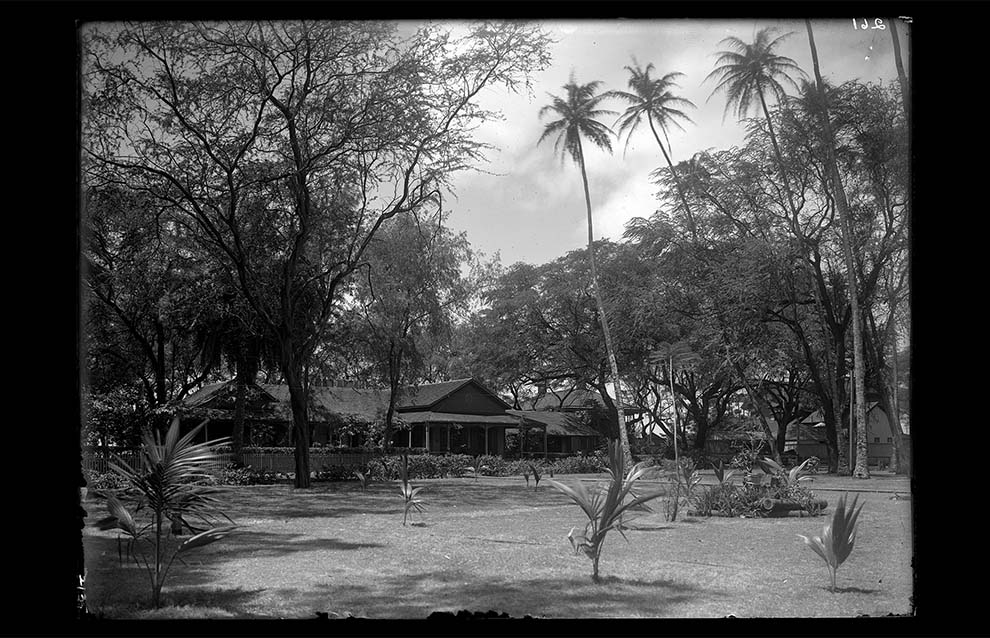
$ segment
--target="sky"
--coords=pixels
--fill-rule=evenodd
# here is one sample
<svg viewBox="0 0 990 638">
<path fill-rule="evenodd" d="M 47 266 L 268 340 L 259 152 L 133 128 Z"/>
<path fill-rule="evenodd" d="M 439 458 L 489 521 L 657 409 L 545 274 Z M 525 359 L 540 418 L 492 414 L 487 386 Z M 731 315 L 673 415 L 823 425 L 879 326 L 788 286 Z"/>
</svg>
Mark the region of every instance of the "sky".
<svg viewBox="0 0 990 638">
<path fill-rule="evenodd" d="M 758 30 L 768 25 L 793 34 L 779 45 L 778 54 L 792 58 L 811 80 L 815 78 L 804 20 L 663 20 L 560 20 L 541 23 L 554 39 L 551 66 L 533 76 L 533 95 L 512 93 L 489 87 L 480 98 L 483 106 L 503 112 L 504 120 L 484 123 L 477 132 L 478 138 L 499 148 L 490 152 L 484 170 L 461 173 L 452 181 L 456 199 L 447 201 L 450 228 L 465 232 L 473 248 L 490 258 L 498 253 L 503 266 L 520 261 L 541 265 L 587 244 L 587 218 L 580 172 L 570 159 L 562 163 L 551 138 L 537 145 L 545 124 L 554 117 L 539 118 L 540 108 L 551 101 L 549 94 L 562 96 L 572 73 L 579 84 L 601 80 L 600 90 L 627 90 L 628 67 L 635 60 L 642 66 L 654 64 L 653 78 L 680 71 L 677 94 L 697 105 L 687 111 L 693 121 L 681 123 L 685 130 L 668 130 L 672 160 L 676 163 L 706 149 L 722 150 L 744 143 L 744 132 L 732 112 L 725 114 L 724 92 L 709 98 L 717 82 L 705 79 L 713 69 L 720 41 L 730 35 L 752 43 Z M 620 241 L 625 223 L 633 217 L 649 217 L 656 209 L 656 189 L 648 175 L 665 162 L 648 129 L 641 125 L 626 148 L 625 139 L 613 143 L 613 154 L 585 147 L 596 237 Z M 821 73 L 826 80 L 836 85 L 849 80 L 889 84 L 898 82 L 888 21 L 882 21 L 886 29 L 862 28 L 863 20 L 812 20 Z M 910 78 L 910 25 L 899 21 L 897 27 L 905 70 Z M 626 104 L 609 100 L 602 107 L 621 113 Z M 603 121 L 611 127 L 617 115 Z"/>
</svg>

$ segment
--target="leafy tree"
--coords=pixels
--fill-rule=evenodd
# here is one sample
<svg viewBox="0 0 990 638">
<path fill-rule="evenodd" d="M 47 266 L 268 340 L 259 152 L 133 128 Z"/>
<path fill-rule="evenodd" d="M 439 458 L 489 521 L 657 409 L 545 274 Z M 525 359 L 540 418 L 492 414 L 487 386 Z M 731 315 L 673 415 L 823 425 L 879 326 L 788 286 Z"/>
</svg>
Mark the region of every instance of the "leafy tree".
<svg viewBox="0 0 990 638">
<path fill-rule="evenodd" d="M 597 147 L 611 152 L 611 130 L 595 118 L 614 113 L 598 107 L 607 94 L 596 94 L 601 83 L 597 81 L 582 85 L 577 84 L 572 73 L 569 83 L 564 86 L 565 98 L 551 95 L 552 102 L 540 110 L 540 117 L 550 113 L 560 118 L 546 124 L 539 142 L 556 135 L 555 152 L 560 152 L 562 157 L 569 155 L 580 169 L 584 188 L 588 225 L 588 257 L 591 273 L 592 288 L 597 304 L 616 396 L 617 425 L 622 452 L 627 463 L 631 464 L 632 460 L 623 412 L 621 383 L 608 318 L 599 285 L 594 245 L 593 218 L 582 141 L 583 136 Z"/>
<path fill-rule="evenodd" d="M 426 347 L 435 347 L 440 340 L 448 339 L 455 316 L 463 313 L 474 291 L 470 278 L 461 274 L 461 267 L 469 262 L 472 253 L 464 234 L 455 235 L 440 222 L 410 216 L 393 220 L 379 231 L 366 254 L 367 275 L 356 279 L 353 307 L 361 344 L 372 367 L 391 391 L 383 432 L 385 445 L 390 447 L 396 403 L 402 381 L 410 383 L 419 378 L 428 354 Z"/>
<path fill-rule="evenodd" d="M 143 23 L 89 29 L 84 38 L 84 178 L 130 184 L 158 203 L 175 224 L 184 227 L 227 272 L 274 342 L 282 376 L 289 389 L 296 449 L 295 487 L 310 485 L 309 440 L 305 371 L 332 323 L 342 294 L 381 225 L 395 217 L 442 206 L 441 194 L 450 175 L 479 161 L 488 147 L 474 138 L 472 127 L 495 115 L 480 109 L 474 101 L 483 88 L 499 84 L 515 92 L 532 72 L 546 67 L 548 38 L 536 27 L 522 22 L 473 24 L 467 36 L 457 39 L 443 29 L 428 25 L 400 41 L 394 25 L 382 22 L 289 22 Z"/>
<path fill-rule="evenodd" d="M 141 412 L 160 427 L 165 424 L 155 412 L 187 394 L 207 378 L 213 369 L 204 359 L 207 351 L 197 337 L 205 325 L 213 290 L 206 265 L 198 261 L 189 238 L 162 219 L 152 199 L 130 189 L 104 184 L 87 190 L 84 202 L 84 215 L 88 222 L 82 254 L 86 303 L 84 327 L 87 341 L 87 387 L 97 396 L 134 383 L 143 389 L 143 400 L 139 401 Z"/>
</svg>

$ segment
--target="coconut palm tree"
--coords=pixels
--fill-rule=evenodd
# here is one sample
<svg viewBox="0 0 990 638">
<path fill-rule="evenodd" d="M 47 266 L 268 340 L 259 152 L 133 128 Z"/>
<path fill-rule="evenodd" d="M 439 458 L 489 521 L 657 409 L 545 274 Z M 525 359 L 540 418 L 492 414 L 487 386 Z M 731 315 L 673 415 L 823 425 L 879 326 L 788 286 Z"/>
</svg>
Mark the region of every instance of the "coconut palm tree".
<svg viewBox="0 0 990 638">
<path fill-rule="evenodd" d="M 602 326 L 607 354 L 615 390 L 615 404 L 617 409 L 619 437 L 623 456 L 629 466 L 632 462 L 625 422 L 619 373 L 607 317 L 599 286 L 594 248 L 593 216 L 583 148 L 582 138 L 587 138 L 594 146 L 612 152 L 611 138 L 614 134 L 610 128 L 596 119 L 606 115 L 615 115 L 616 112 L 598 108 L 607 95 L 599 92 L 600 80 L 578 85 L 572 72 L 568 83 L 563 86 L 566 95 L 562 98 L 551 94 L 552 102 L 541 109 L 539 115 L 553 114 L 559 118 L 546 124 L 538 144 L 550 137 L 556 136 L 554 151 L 560 153 L 562 160 L 569 155 L 581 170 L 587 213 L 588 241 L 588 252 L 592 287 Z"/>
<path fill-rule="evenodd" d="M 697 108 L 693 103 L 672 93 L 671 89 L 678 86 L 675 80 L 685 74 L 677 72 L 669 73 L 660 78 L 650 77 L 654 67 L 651 62 L 644 70 L 634 59 L 633 66 L 624 67 L 630 74 L 628 85 L 631 92 L 619 91 L 610 91 L 607 95 L 624 101 L 630 104 L 617 121 L 619 137 L 625 132 L 627 148 L 632 134 L 645 119 L 669 167 L 689 221 L 692 234 L 696 240 L 696 225 L 683 189 L 668 151 L 669 146 L 668 129 L 672 125 L 683 130 L 678 120 L 694 121 L 679 107 Z M 657 129 L 663 132 L 668 144 L 664 146 Z"/>
<path fill-rule="evenodd" d="M 792 214 L 796 211 L 781 152 L 774 131 L 766 99 L 768 94 L 779 102 L 785 102 L 787 95 L 782 82 L 790 85 L 796 89 L 797 85 L 788 73 L 805 74 L 791 58 L 775 54 L 774 49 L 786 38 L 793 34 L 787 33 L 774 37 L 776 28 L 768 27 L 757 32 L 754 43 L 749 44 L 734 36 L 723 39 L 718 45 L 728 45 L 729 50 L 719 51 L 715 69 L 704 80 L 717 79 L 718 83 L 709 98 L 722 91 L 726 92 L 727 100 L 725 114 L 735 107 L 736 117 L 745 117 L 757 99 L 765 117 L 771 142 L 774 150 Z"/>
<path fill-rule="evenodd" d="M 868 461 L 868 438 L 865 398 L 865 363 L 862 331 L 863 327 L 859 305 L 851 232 L 852 228 L 848 203 L 838 170 L 835 154 L 835 140 L 828 114 L 827 95 L 821 75 L 811 22 L 806 20 L 806 24 L 812 55 L 819 105 L 819 118 L 825 134 L 825 148 L 836 208 L 840 218 L 841 236 L 850 300 L 853 337 L 855 416 L 857 431 L 856 454 L 853 476 L 857 478 L 869 478 Z M 852 431 L 852 414 L 850 414 L 850 434 Z"/>
</svg>

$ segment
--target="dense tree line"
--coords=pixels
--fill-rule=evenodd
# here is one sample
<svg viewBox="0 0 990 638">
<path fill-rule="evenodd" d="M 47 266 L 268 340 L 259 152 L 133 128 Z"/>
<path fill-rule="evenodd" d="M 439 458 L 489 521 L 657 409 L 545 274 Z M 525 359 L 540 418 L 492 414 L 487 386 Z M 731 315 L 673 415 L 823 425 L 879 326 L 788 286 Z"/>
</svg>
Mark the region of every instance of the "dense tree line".
<svg viewBox="0 0 990 638">
<path fill-rule="evenodd" d="M 909 329 L 908 242 L 910 191 L 906 81 L 890 86 L 854 81 L 831 87 L 816 66 L 813 79 L 775 51 L 786 34 L 760 30 L 752 43 L 727 38 L 708 79 L 748 130 L 744 144 L 677 160 L 666 139 L 669 128 L 690 125 L 692 104 L 675 94 L 683 74 L 633 62 L 626 91 L 571 80 L 546 108 L 543 137 L 579 168 L 587 206 L 588 246 L 541 265 L 486 263 L 444 225 L 450 176 L 477 163 L 488 149 L 471 135 L 476 124 L 492 116 L 474 103 L 479 90 L 498 83 L 514 91 L 549 63 L 547 36 L 527 23 L 479 24 L 460 40 L 437 26 L 406 33 L 380 22 L 123 24 L 84 37 L 83 118 L 87 380 L 94 439 L 105 444 L 130 442 L 138 425 L 163 427 L 161 414 L 204 383 L 233 376 L 240 397 L 253 379 L 284 382 L 290 387 L 298 488 L 309 485 L 307 388 L 334 379 L 360 379 L 396 391 L 402 384 L 474 376 L 522 407 L 527 400 L 561 389 L 590 388 L 601 394 L 609 418 L 601 428 L 630 454 L 623 405 L 638 408 L 683 449 L 703 450 L 712 433 L 734 427 L 733 405 L 743 396 L 754 426 L 771 438 L 771 420 L 781 424 L 821 408 L 826 426 L 831 470 L 865 474 L 864 389 L 875 391 L 886 414 L 897 415 Z M 630 220 L 621 243 L 596 239 L 584 153 L 647 129 L 659 149 L 653 178 L 659 203 L 654 213 Z M 385 414 L 380 443 L 390 442 L 395 401 Z M 779 427 L 773 449 L 783 452 L 785 431 Z M 847 436 L 857 436 L 860 445 L 850 459 Z M 895 449 L 902 449 L 899 427 L 893 427 Z"/>
</svg>

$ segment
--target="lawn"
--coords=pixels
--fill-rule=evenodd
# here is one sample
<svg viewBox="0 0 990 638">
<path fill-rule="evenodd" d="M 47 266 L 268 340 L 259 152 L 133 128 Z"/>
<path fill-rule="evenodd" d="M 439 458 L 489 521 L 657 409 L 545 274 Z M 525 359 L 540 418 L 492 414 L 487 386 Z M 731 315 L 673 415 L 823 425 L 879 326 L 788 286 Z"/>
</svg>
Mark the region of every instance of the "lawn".
<svg viewBox="0 0 990 638">
<path fill-rule="evenodd" d="M 796 535 L 820 534 L 826 516 L 765 519 L 679 517 L 671 523 L 660 513 L 646 514 L 632 522 L 627 541 L 613 531 L 606 540 L 601 562 L 602 584 L 591 583 L 591 562 L 583 555 L 575 555 L 566 537 L 572 527 L 584 528 L 584 515 L 571 501 L 542 482 L 536 491 L 520 478 L 443 479 L 418 481 L 427 510 L 402 526 L 402 500 L 396 483 L 373 484 L 364 490 L 355 482 L 317 484 L 307 491 L 283 485 L 220 488 L 227 512 L 241 528 L 229 538 L 191 553 L 186 565 L 176 565 L 165 586 L 166 608 L 150 611 L 148 574 L 132 564 L 119 565 L 116 531 L 98 531 L 91 524 L 106 514 L 102 501 L 86 500 L 87 523 L 83 538 L 87 565 L 86 595 L 89 612 L 109 618 L 315 618 L 318 611 L 334 617 L 425 618 L 435 611 L 496 611 L 513 617 L 590 618 L 854 617 L 912 613 L 912 518 L 907 479 L 880 475 L 868 481 L 819 475 L 810 487 L 832 507 L 844 490 L 858 489 L 863 507 L 855 549 L 838 571 L 837 592 L 830 592 L 826 565 Z M 555 477 L 563 482 L 601 478 L 569 475 Z"/>
</svg>

